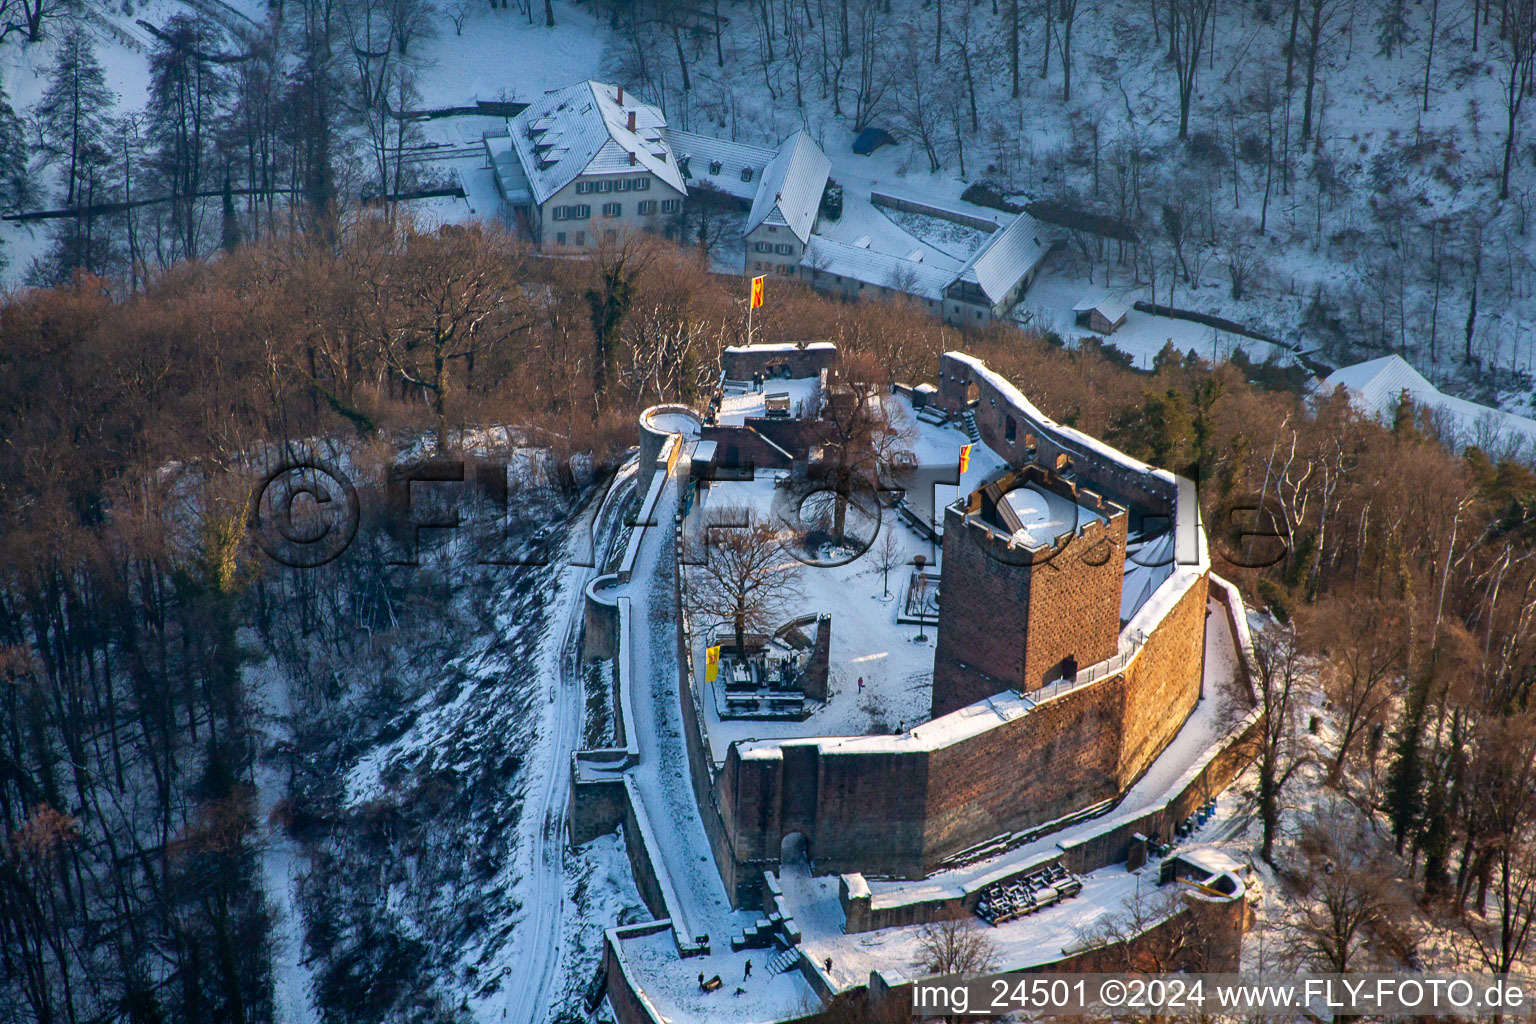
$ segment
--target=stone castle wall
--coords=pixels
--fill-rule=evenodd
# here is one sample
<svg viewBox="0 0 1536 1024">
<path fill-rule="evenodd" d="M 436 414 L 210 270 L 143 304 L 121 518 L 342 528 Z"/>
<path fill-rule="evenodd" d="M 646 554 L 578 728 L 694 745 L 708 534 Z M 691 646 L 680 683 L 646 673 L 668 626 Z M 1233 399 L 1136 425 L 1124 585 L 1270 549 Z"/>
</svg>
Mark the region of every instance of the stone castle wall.
<svg viewBox="0 0 1536 1024">
<path fill-rule="evenodd" d="M 822 342 L 764 344 L 726 347 L 721 354 L 721 365 L 725 377 L 732 380 L 749 380 L 755 372 L 783 376 L 782 368 L 787 366 L 787 375 L 792 378 L 816 377 L 824 370 L 833 368 L 837 364 L 838 350 L 834 342 Z"/>
<path fill-rule="evenodd" d="M 716 782 L 716 802 L 724 823 L 737 879 L 777 865 L 781 840 L 792 832 L 804 833 L 818 873 L 852 871 L 922 878 L 956 852 L 999 835 L 1044 824 L 1089 805 L 1120 796 L 1137 781 L 1188 717 L 1200 695 L 1207 583 L 1203 575 L 1195 580 L 1123 671 L 1054 696 L 1019 716 L 937 746 L 905 735 L 877 744 L 847 743 L 834 738 L 785 742 L 743 751 L 733 745 Z M 996 714 L 983 703 L 925 726 L 945 728 L 961 716 Z"/>
<path fill-rule="evenodd" d="M 943 573 L 946 579 L 963 583 L 944 587 L 938 631 L 931 712 L 935 718 L 1010 688 L 1030 692 L 1062 675 L 1064 660 L 1072 658 L 1081 669 L 1102 662 L 1119 652 L 1120 602 L 1127 524 L 1123 511 L 1106 522 L 1093 520 L 1063 546 L 1045 551 L 1029 565 L 1026 551 L 1006 549 L 1006 538 L 990 535 L 986 527 L 952 506 L 946 510 Z"/>
</svg>

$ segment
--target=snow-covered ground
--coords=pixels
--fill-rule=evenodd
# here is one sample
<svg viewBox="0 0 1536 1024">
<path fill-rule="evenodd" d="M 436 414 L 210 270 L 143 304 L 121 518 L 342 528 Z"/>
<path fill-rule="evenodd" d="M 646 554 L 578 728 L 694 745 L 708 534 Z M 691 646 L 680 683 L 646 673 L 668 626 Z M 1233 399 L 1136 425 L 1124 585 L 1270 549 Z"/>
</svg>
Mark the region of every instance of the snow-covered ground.
<svg viewBox="0 0 1536 1024">
<path fill-rule="evenodd" d="M 1288 349 L 1193 322 L 1132 310 L 1127 313 L 1125 325 L 1106 337 L 1076 325 L 1073 306 L 1086 295 L 1105 284 L 1102 272 L 1096 274 L 1093 282 L 1066 269 L 1052 269 L 1042 274 L 1023 299 L 1014 316 L 1032 329 L 1059 334 L 1072 347 L 1082 337 L 1096 337 L 1130 355 L 1137 369 L 1151 369 L 1157 353 L 1170 342 L 1181 355 L 1192 351 L 1213 363 L 1227 360 L 1240 348 L 1256 363 L 1273 356 L 1283 362 L 1293 357 Z M 1150 289 L 1111 274 L 1111 287 L 1131 292 L 1139 300 L 1152 300 Z M 1165 293 L 1158 301 L 1166 302 Z"/>
<path fill-rule="evenodd" d="M 673 941 L 667 931 L 623 942 L 623 954 L 642 991 L 667 1021 L 726 1022 L 733 1024 L 766 1024 L 799 1016 L 820 1008 L 820 1001 L 796 970 L 770 975 L 767 969 L 772 950 L 752 950 L 734 954 L 727 952 L 686 959 L 679 958 Z M 718 975 L 723 985 L 714 992 L 703 992 L 698 980 L 701 973 L 706 980 Z M 745 972 L 749 960 L 754 971 L 749 978 Z"/>
<path fill-rule="evenodd" d="M 1232 727 L 1218 697 L 1238 667 L 1236 644 L 1223 607 L 1213 599 L 1207 621 L 1204 688 L 1206 693 L 1173 742 L 1106 818 L 1091 819 L 994 857 L 914 881 L 866 879 L 876 903 L 886 905 L 954 897 L 991 879 L 1008 876 L 1074 842 L 1104 829 L 1107 821 L 1131 817 L 1169 798 L 1180 780 Z M 807 871 L 790 866 L 779 872 L 786 907 L 804 934 L 803 949 L 817 965 L 831 957 L 833 980 L 840 988 L 866 984 L 871 970 L 914 971 L 920 954 L 921 929 L 912 926 L 845 935 L 837 876 L 811 877 Z M 1149 894 L 1156 887 L 1156 861 L 1140 871 L 1128 873 L 1123 865 L 1112 865 L 1087 875 L 1082 893 L 1048 909 L 985 931 L 996 950 L 1000 967 L 1023 967 L 1057 958 L 1110 919 L 1123 914 L 1140 887 Z M 1193 836 L 1193 843 L 1218 845 L 1242 863 L 1250 859 L 1242 840 L 1232 841 L 1246 821 L 1242 796 L 1230 789 L 1217 800 L 1216 814 Z"/>
<path fill-rule="evenodd" d="M 829 700 L 804 721 L 721 719 L 712 693 L 705 698 L 706 727 L 715 762 L 723 762 L 728 745 L 738 740 L 887 733 L 927 720 L 930 708 L 935 630 L 897 622 L 898 607 L 919 554 L 930 572 L 940 565 L 942 551 L 900 520 L 890 508 L 882 508 L 880 525 L 861 557 L 837 566 L 807 565 L 800 573 L 801 598 L 796 601 L 796 614 L 823 613 L 832 615 Z M 907 399 L 890 395 L 884 400 L 893 424 L 908 434 L 904 444 L 914 452 L 920 470 L 939 478 L 956 479 L 960 450 L 969 440 L 959 427 L 920 422 Z M 717 481 L 701 493 L 697 509 L 752 507 L 759 515 L 793 517 L 788 491 L 775 487 L 773 471 L 761 471 L 753 481 Z M 986 445 L 976 444 L 962 483 L 970 491 L 1003 468 L 1002 460 Z M 960 488 L 954 484 L 937 484 L 924 493 L 909 492 L 909 504 L 924 517 L 954 499 Z M 721 409 L 723 422 L 738 422 L 742 416 L 760 414 L 762 393 L 727 394 Z M 890 570 L 888 592 L 874 556 L 886 536 L 894 537 L 903 563 Z M 797 402 L 809 397 L 814 380 L 770 381 L 764 391 L 787 390 Z M 695 670 L 702 681 L 705 634 L 695 633 Z"/>
</svg>

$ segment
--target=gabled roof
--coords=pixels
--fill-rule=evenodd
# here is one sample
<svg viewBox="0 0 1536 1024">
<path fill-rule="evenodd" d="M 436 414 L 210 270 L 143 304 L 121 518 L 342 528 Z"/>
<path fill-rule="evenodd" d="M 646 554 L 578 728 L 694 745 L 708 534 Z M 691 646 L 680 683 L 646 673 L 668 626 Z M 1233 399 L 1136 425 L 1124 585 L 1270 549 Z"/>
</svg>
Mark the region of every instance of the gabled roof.
<svg viewBox="0 0 1536 1024">
<path fill-rule="evenodd" d="M 1049 250 L 1049 243 L 1040 224 L 1027 214 L 1021 214 L 1006 226 L 991 234 L 953 280 L 976 283 L 994 305 L 1002 301 L 1013 286 L 1041 262 Z"/>
<path fill-rule="evenodd" d="M 800 266 L 932 300 L 942 299 L 944 287 L 953 279 L 953 271 L 871 249 L 839 242 L 818 234 L 808 240 Z"/>
<path fill-rule="evenodd" d="M 618 174 L 641 169 L 649 171 L 684 195 L 687 189 L 665 136 L 666 121 L 661 111 L 625 93 L 620 102 L 620 87 L 589 81 L 544 93 L 510 122 L 510 142 L 528 180 L 534 202 L 541 204 L 582 174 Z M 628 128 L 630 112 L 635 114 L 635 131 Z"/>
<path fill-rule="evenodd" d="M 787 139 L 764 171 L 744 231 L 750 233 L 763 223 L 787 225 L 803 244 L 809 240 L 830 171 L 830 161 L 803 128 Z"/>
<path fill-rule="evenodd" d="M 1338 369 L 1323 382 L 1325 393 L 1330 393 L 1341 385 L 1348 390 L 1357 408 L 1369 415 L 1388 415 L 1395 409 L 1405 389 L 1420 403 L 1440 397 L 1438 389 L 1398 355 L 1394 354 Z"/>
<path fill-rule="evenodd" d="M 1348 391 L 1353 404 L 1362 414 L 1389 421 L 1406 391 L 1418 406 L 1437 410 L 1451 421 L 1448 425 L 1455 429 L 1458 443 L 1498 448 L 1511 446 L 1529 451 L 1536 448 L 1536 421 L 1443 393 L 1398 355 L 1390 355 L 1338 369 L 1321 383 L 1321 392 L 1328 395 L 1341 385 Z"/>
<path fill-rule="evenodd" d="M 1131 293 L 1121 292 L 1116 293 L 1105 290 L 1099 290 L 1088 294 L 1073 307 L 1074 312 L 1079 313 L 1096 311 L 1111 323 L 1115 323 L 1134 307 L 1135 299 Z"/>
<path fill-rule="evenodd" d="M 684 180 L 691 186 L 703 185 L 743 200 L 753 200 L 756 196 L 767 166 L 775 156 L 775 150 L 668 128 L 664 134 L 680 167 L 686 170 Z M 751 169 L 750 179 L 742 180 L 743 169 Z M 712 170 L 718 162 L 719 171 Z"/>
</svg>

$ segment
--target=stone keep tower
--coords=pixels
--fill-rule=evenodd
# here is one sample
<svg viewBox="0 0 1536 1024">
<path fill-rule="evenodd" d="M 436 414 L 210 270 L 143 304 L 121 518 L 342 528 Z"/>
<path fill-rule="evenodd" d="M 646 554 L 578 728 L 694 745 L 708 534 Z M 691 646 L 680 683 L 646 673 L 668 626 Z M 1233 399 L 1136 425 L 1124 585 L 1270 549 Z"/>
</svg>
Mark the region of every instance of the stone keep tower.
<svg viewBox="0 0 1536 1024">
<path fill-rule="evenodd" d="M 945 510 L 940 613 L 931 708 L 934 718 L 1009 689 L 1030 692 L 1118 654 L 1121 599 L 1127 529 L 1126 509 L 1082 488 L 1065 475 L 1031 463 L 960 499 Z"/>
</svg>

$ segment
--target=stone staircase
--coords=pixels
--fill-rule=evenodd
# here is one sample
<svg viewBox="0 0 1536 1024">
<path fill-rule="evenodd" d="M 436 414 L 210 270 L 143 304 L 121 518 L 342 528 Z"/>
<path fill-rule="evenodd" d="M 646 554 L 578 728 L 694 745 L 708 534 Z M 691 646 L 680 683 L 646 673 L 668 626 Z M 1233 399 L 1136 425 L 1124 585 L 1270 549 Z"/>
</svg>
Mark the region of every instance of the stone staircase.
<svg viewBox="0 0 1536 1024">
<path fill-rule="evenodd" d="M 961 416 L 962 427 L 970 441 L 974 443 L 981 441 L 980 434 L 973 412 L 968 410 Z"/>
<path fill-rule="evenodd" d="M 767 963 L 767 972 L 770 977 L 792 969 L 796 966 L 801 952 L 797 946 L 791 946 L 782 950 Z"/>
</svg>

